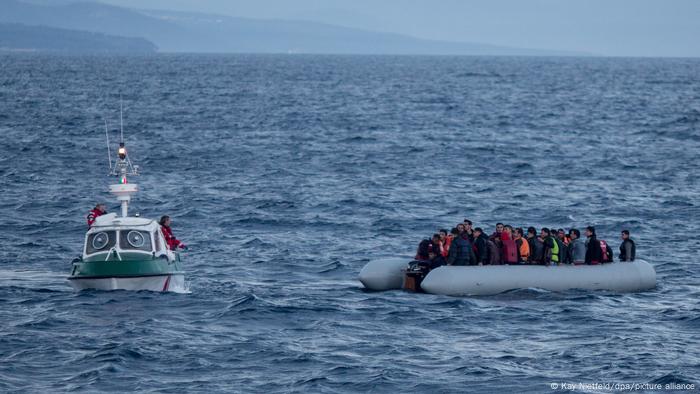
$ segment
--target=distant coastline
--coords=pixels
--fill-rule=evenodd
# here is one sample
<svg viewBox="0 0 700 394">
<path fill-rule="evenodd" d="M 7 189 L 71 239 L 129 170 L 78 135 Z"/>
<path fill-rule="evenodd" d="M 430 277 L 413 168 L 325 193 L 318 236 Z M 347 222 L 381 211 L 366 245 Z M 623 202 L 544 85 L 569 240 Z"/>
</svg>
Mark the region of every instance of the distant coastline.
<svg viewBox="0 0 700 394">
<path fill-rule="evenodd" d="M 6 50 L 72 53 L 154 53 L 221 53 L 300 54 L 394 55 L 464 55 L 487 56 L 590 56 L 591 54 L 578 52 L 502 46 L 476 42 L 456 42 L 423 39 L 406 35 L 360 29 L 303 20 L 281 20 L 245 18 L 211 14 L 160 10 L 139 10 L 92 2 L 43 4 L 13 0 L 4 0 L 0 21 L 4 30 L 0 30 L 0 46 Z"/>
<path fill-rule="evenodd" d="M 11 23 L 0 23 L 0 52 L 37 53 L 93 54 L 111 54 L 115 53 L 134 54 L 154 53 L 158 50 L 155 44 L 143 38 L 123 37 L 92 32 L 41 26 L 34 26 Z"/>
</svg>

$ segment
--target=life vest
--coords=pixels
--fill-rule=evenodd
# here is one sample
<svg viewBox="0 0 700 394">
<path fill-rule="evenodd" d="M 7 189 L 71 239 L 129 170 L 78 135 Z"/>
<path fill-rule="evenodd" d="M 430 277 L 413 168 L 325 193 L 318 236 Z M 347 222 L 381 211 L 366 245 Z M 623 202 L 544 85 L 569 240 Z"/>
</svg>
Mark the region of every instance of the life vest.
<svg viewBox="0 0 700 394">
<path fill-rule="evenodd" d="M 445 241 L 443 245 L 442 252 L 443 257 L 447 258 L 449 251 L 453 238 L 448 236 L 448 237 L 445 238 Z"/>
<path fill-rule="evenodd" d="M 601 262 L 605 263 L 608 262 L 612 262 L 612 251 L 604 240 L 599 240 L 600 245 L 601 249 Z"/>
<path fill-rule="evenodd" d="M 521 237 L 520 239 L 516 240 L 516 244 L 518 245 L 519 255 L 520 258 L 519 261 L 525 262 L 529 260 L 530 254 L 530 249 L 529 244 L 527 240 Z"/>
<path fill-rule="evenodd" d="M 514 264 L 518 262 L 518 249 L 515 241 L 510 239 L 502 240 L 503 262 L 507 264 Z"/>
<path fill-rule="evenodd" d="M 634 241 L 631 239 L 626 239 L 620 246 L 620 261 L 634 261 L 636 256 L 636 247 Z M 625 245 L 628 243 L 631 245 L 630 249 L 631 255 L 629 256 L 626 255 L 626 249 Z"/>
<path fill-rule="evenodd" d="M 553 245 L 551 249 L 551 261 L 553 262 L 557 262 L 557 264 L 560 260 L 560 251 L 559 244 L 555 238 L 553 237 L 549 237 L 552 238 L 552 243 Z"/>
</svg>

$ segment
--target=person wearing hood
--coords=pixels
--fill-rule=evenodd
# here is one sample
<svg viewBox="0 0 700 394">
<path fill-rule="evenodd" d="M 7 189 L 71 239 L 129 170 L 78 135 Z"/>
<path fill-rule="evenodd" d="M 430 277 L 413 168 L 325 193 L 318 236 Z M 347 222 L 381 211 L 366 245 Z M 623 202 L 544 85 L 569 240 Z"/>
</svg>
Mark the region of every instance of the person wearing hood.
<svg viewBox="0 0 700 394">
<path fill-rule="evenodd" d="M 603 263 L 602 251 L 600 243 L 597 239 L 594 226 L 587 226 L 585 233 L 587 239 L 585 243 L 586 247 L 586 251 L 585 264 L 597 265 Z"/>
</svg>

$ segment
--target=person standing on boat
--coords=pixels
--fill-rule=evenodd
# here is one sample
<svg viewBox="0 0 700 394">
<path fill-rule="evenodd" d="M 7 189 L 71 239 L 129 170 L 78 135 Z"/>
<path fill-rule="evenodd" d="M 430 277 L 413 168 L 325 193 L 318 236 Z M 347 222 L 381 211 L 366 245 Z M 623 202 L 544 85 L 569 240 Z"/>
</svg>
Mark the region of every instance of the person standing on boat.
<svg viewBox="0 0 700 394">
<path fill-rule="evenodd" d="M 474 241 L 473 228 L 472 229 L 473 222 L 468 219 L 465 218 L 463 222 L 464 227 L 464 231 L 469 235 L 469 239 L 472 243 Z"/>
<path fill-rule="evenodd" d="M 445 229 L 440 229 L 438 233 L 442 244 L 442 248 L 441 252 L 443 257 L 446 258 L 448 254 L 449 248 L 453 239 L 448 233 L 449 232 Z"/>
<path fill-rule="evenodd" d="M 179 240 L 174 237 L 170 224 L 171 226 L 171 220 L 169 216 L 165 215 L 160 218 L 159 223 L 166 242 L 170 249 L 171 250 L 176 250 L 177 248 L 186 249 L 186 245 Z"/>
<path fill-rule="evenodd" d="M 471 242 L 469 240 L 469 236 L 466 232 L 462 232 L 459 236 L 454 239 L 448 253 L 447 264 L 450 265 L 477 265 L 476 258 Z"/>
<path fill-rule="evenodd" d="M 636 246 L 634 242 L 630 237 L 630 232 L 627 230 L 623 230 L 621 233 L 621 237 L 623 241 L 620 247 L 620 256 L 619 254 L 620 261 L 634 261 L 636 252 Z"/>
<path fill-rule="evenodd" d="M 527 231 L 527 239 L 529 244 L 530 252 L 529 263 L 534 264 L 543 264 L 544 248 L 543 240 L 538 237 L 535 227 L 529 227 Z"/>
<path fill-rule="evenodd" d="M 586 257 L 586 246 L 584 242 L 580 237 L 580 231 L 577 229 L 569 229 L 569 237 L 571 240 L 568 249 L 568 262 L 577 265 L 581 265 L 585 263 Z"/>
<path fill-rule="evenodd" d="M 483 233 L 483 229 L 480 227 L 476 227 L 473 233 L 474 237 L 474 241 L 473 243 L 475 251 L 476 259 L 476 264 L 481 265 L 488 264 L 489 262 L 488 258 L 489 254 L 488 244 L 489 240 L 487 235 Z"/>
<path fill-rule="evenodd" d="M 504 224 L 499 222 L 496 226 L 496 231 L 488 238 L 491 240 L 495 242 L 500 241 L 501 239 L 501 233 L 503 232 L 504 228 Z"/>
<path fill-rule="evenodd" d="M 103 215 L 107 213 L 106 211 L 106 207 L 103 203 L 99 203 L 88 213 L 87 218 L 87 224 L 89 228 L 92 227 L 93 224 L 97 218 L 98 217 Z"/>
<path fill-rule="evenodd" d="M 601 264 L 603 261 L 602 250 L 599 242 L 596 237 L 595 228 L 592 226 L 587 226 L 585 233 L 587 239 L 585 243 L 586 247 L 586 252 L 585 263 L 594 265 Z"/>
<path fill-rule="evenodd" d="M 524 232 L 522 228 L 519 227 L 515 229 L 514 237 L 516 244 L 518 248 L 518 264 L 524 264 L 529 261 L 530 257 L 530 251 L 529 242 L 524 237 Z"/>
</svg>

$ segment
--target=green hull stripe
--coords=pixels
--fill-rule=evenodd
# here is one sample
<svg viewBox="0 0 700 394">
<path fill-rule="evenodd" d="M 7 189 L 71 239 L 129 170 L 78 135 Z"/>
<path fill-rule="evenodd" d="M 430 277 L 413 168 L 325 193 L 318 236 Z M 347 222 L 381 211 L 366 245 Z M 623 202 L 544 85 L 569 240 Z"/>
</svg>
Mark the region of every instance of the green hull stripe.
<svg viewBox="0 0 700 394">
<path fill-rule="evenodd" d="M 170 263 L 163 259 L 153 259 L 149 260 L 101 261 L 94 261 L 88 262 L 84 261 L 73 263 L 73 268 L 69 277 L 74 278 L 118 277 L 127 277 L 150 276 L 181 274 L 183 273 L 181 261 L 177 261 Z"/>
</svg>

